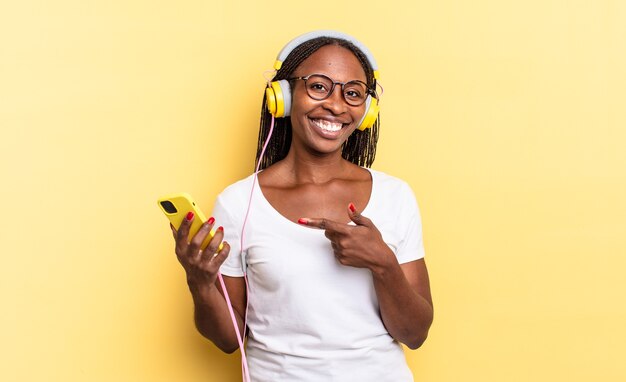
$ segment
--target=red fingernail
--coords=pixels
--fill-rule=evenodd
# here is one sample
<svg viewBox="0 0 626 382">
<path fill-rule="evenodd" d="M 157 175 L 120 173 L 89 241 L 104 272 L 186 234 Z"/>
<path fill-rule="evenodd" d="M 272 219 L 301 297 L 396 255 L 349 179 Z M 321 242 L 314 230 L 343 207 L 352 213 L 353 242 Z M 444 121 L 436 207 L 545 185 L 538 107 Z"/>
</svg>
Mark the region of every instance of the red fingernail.
<svg viewBox="0 0 626 382">
<path fill-rule="evenodd" d="M 353 213 L 357 210 L 356 209 L 353 203 L 351 203 L 349 204 L 349 208 Z"/>
<path fill-rule="evenodd" d="M 186 216 L 186 220 L 189 221 L 191 221 L 194 216 L 194 213 L 190 211 Z"/>
<path fill-rule="evenodd" d="M 304 218 L 300 218 L 299 220 L 298 218 L 298 223 L 304 225 L 308 225 L 308 220 Z"/>
<path fill-rule="evenodd" d="M 213 225 L 215 221 L 216 220 L 212 217 L 210 217 L 208 221 L 208 224 Z"/>
<path fill-rule="evenodd" d="M 217 230 L 219 231 L 223 231 L 223 227 L 221 226 L 219 226 Z"/>
</svg>

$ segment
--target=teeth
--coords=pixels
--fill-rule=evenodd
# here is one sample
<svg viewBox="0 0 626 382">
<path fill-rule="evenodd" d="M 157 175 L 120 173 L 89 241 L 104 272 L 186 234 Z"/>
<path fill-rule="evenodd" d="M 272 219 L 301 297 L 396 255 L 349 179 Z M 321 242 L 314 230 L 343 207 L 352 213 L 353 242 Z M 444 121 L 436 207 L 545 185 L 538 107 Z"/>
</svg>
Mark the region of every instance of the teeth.
<svg viewBox="0 0 626 382">
<path fill-rule="evenodd" d="M 324 131 L 333 132 L 339 131 L 342 127 L 342 123 L 333 123 L 325 120 L 319 119 L 315 119 L 317 120 L 313 120 L 313 123 Z"/>
</svg>

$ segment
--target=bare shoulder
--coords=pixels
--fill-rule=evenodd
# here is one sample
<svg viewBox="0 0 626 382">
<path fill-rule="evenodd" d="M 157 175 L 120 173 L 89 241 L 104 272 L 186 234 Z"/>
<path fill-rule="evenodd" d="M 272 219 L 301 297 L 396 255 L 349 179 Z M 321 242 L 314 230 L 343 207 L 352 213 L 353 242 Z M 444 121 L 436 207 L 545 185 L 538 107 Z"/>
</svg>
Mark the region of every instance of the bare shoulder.
<svg viewBox="0 0 626 382">
<path fill-rule="evenodd" d="M 351 170 L 350 174 L 352 175 L 350 180 L 360 182 L 370 182 L 371 180 L 371 176 L 370 171 L 369 171 L 365 168 L 364 168 L 352 163 L 350 163 Z"/>
<path fill-rule="evenodd" d="M 283 161 L 280 161 L 263 170 L 263 171 L 258 174 L 258 179 L 259 183 L 262 188 L 272 188 L 270 189 L 285 188 L 287 185 L 287 179 L 286 175 L 289 171 Z"/>
</svg>

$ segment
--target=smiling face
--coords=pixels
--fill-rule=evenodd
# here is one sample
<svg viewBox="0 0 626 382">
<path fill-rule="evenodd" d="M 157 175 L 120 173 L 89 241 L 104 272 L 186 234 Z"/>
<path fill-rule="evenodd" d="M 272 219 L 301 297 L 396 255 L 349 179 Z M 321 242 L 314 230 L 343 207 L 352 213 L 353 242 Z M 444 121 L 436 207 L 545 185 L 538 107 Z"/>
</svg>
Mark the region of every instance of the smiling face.
<svg viewBox="0 0 626 382">
<path fill-rule="evenodd" d="M 313 100 L 307 93 L 304 80 L 292 81 L 293 93 L 291 116 L 292 132 L 292 150 L 304 150 L 317 156 L 323 156 L 332 154 L 341 155 L 341 147 L 356 128 L 365 111 L 365 104 L 358 106 L 351 106 L 347 104 L 343 97 L 340 85 L 336 85 L 331 95 L 326 100 Z M 357 57 L 349 50 L 343 47 L 335 45 L 326 45 L 317 50 L 301 63 L 293 73 L 291 77 L 303 77 L 312 74 L 322 74 L 337 82 L 345 83 L 354 80 L 367 82 L 366 75 Z"/>
</svg>

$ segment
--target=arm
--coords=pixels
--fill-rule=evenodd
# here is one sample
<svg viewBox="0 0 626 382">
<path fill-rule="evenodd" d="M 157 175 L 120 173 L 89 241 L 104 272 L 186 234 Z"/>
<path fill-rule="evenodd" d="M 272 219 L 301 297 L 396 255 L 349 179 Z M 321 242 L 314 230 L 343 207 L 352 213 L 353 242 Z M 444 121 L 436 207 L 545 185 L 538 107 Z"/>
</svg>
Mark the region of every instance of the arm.
<svg viewBox="0 0 626 382">
<path fill-rule="evenodd" d="M 227 353 L 231 353 L 238 349 L 239 345 L 232 321 L 221 286 L 217 282 L 211 286 L 200 285 L 188 281 L 189 286 L 194 303 L 194 319 L 197 330 L 206 338 L 212 341 L 221 350 Z M 242 339 L 244 338 L 243 327 L 243 319 L 245 307 L 245 283 L 243 278 L 223 276 L 224 281 L 229 295 L 237 323 L 239 332 Z"/>
<path fill-rule="evenodd" d="M 356 227 L 323 219 L 315 219 L 303 218 L 298 221 L 302 224 L 325 230 L 325 235 L 330 241 L 336 258 L 343 265 L 369 269 L 372 273 L 382 319 L 385 326 L 392 337 L 413 349 L 420 347 L 426 338 L 433 319 L 433 309 L 428 274 L 424 260 L 418 260 L 400 265 L 392 251 L 383 240 L 382 236 L 371 220 L 361 215 L 356 210 L 351 203 L 348 213 Z"/>
<path fill-rule="evenodd" d="M 418 349 L 427 338 L 428 332 L 433 320 L 433 307 L 426 264 L 422 259 L 399 265 L 392 253 L 383 266 L 377 267 L 372 270 L 375 288 L 379 303 L 382 319 L 387 329 L 392 337 L 412 349 Z"/>
<path fill-rule="evenodd" d="M 210 340 L 219 348 L 225 352 L 231 353 L 238 348 L 238 342 L 224 295 L 217 279 L 219 268 L 226 259 L 231 248 L 225 241 L 222 249 L 214 256 L 223 238 L 223 229 L 219 228 L 205 250 L 200 250 L 201 244 L 209 233 L 215 222 L 211 219 L 204 223 L 196 235 L 189 242 L 188 238 L 189 228 L 194 217 L 191 212 L 183 221 L 178 232 L 171 226 L 176 242 L 176 254 L 186 273 L 187 281 L 194 303 L 194 315 L 196 327 L 201 334 Z M 239 332 L 243 339 L 243 316 L 245 308 L 245 284 L 243 278 L 224 277 L 224 281 L 229 294 L 238 325 Z"/>
</svg>

